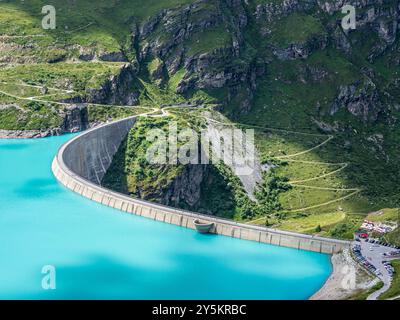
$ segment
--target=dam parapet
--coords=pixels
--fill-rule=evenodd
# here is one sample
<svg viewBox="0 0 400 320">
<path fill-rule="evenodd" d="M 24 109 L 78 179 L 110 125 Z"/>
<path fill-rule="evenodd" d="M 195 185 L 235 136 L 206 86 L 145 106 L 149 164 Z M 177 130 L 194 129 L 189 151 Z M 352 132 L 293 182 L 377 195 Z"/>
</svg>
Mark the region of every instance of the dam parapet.
<svg viewBox="0 0 400 320">
<path fill-rule="evenodd" d="M 114 156 L 122 142 L 136 121 L 136 117 L 134 116 L 94 128 L 80 134 L 64 144 L 59 150 L 53 161 L 52 170 L 57 179 L 65 186 L 71 190 L 85 197 L 102 204 L 128 213 L 137 215 L 158 221 L 196 230 L 195 220 L 199 220 L 205 223 L 214 224 L 211 233 L 252 241 L 304 250 L 330 254 L 336 253 L 350 246 L 350 241 L 340 240 L 296 233 L 240 223 L 230 220 L 202 214 L 195 213 L 142 200 L 132 198 L 128 196 L 102 187 L 101 182 L 111 163 Z"/>
</svg>

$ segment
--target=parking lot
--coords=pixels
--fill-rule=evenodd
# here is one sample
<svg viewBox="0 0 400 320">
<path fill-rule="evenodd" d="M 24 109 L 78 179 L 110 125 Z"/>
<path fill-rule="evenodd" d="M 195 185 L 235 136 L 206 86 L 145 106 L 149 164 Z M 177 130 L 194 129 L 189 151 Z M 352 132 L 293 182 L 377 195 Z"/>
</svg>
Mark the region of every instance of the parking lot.
<svg viewBox="0 0 400 320">
<path fill-rule="evenodd" d="M 364 240 L 357 241 L 353 243 L 352 251 L 359 263 L 382 280 L 384 284 L 384 287 L 376 293 L 376 297 L 381 293 L 385 291 L 389 288 L 392 277 L 394 270 L 389 261 L 400 256 L 400 250 L 396 247 L 382 244 L 376 240 L 368 239 Z"/>
</svg>

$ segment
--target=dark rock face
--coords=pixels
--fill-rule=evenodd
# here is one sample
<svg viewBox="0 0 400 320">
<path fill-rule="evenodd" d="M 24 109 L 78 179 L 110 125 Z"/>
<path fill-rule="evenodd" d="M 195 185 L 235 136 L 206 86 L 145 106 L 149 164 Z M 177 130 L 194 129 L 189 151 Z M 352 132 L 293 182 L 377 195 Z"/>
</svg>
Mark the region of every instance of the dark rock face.
<svg viewBox="0 0 400 320">
<path fill-rule="evenodd" d="M 185 72 L 183 77 L 177 85 L 176 93 L 182 94 L 199 89 L 226 89 L 225 99 L 221 103 L 226 105 L 234 102 L 237 107 L 237 114 L 245 114 L 251 110 L 254 92 L 257 88 L 257 79 L 268 71 L 268 58 L 266 57 L 260 62 L 256 55 L 252 56 L 246 52 L 249 48 L 244 38 L 250 23 L 256 28 L 263 31 L 263 22 L 273 23 L 294 13 L 307 14 L 317 11 L 331 16 L 340 11 L 347 2 L 343 0 L 328 1 L 320 0 L 287 0 L 277 3 L 271 2 L 251 7 L 247 1 L 233 0 L 197 0 L 190 4 L 165 10 L 143 22 L 132 22 L 132 47 L 136 54 L 136 60 L 131 63 L 136 66 L 132 76 L 140 69 L 143 62 L 150 57 L 159 59 L 161 62 L 156 70 L 152 71 L 151 78 L 159 87 L 166 83 L 166 74 L 171 75 L 183 68 Z M 368 58 L 371 63 L 393 46 L 396 40 L 399 26 L 400 6 L 384 6 L 384 0 L 362 0 L 351 3 L 357 8 L 357 33 L 360 29 L 377 35 L 378 39 Z M 280 60 L 307 59 L 311 54 L 326 49 L 329 44 L 347 55 L 351 55 L 353 46 L 364 39 L 350 38 L 352 31 L 343 31 L 339 19 L 326 25 L 327 33 L 312 36 L 302 43 L 292 43 L 286 47 L 268 45 L 269 52 Z M 360 96 L 352 94 L 351 88 L 347 91 L 340 87 L 341 93 L 333 105 L 331 114 L 334 114 L 338 104 L 343 103 L 349 111 L 363 119 L 375 119 L 381 106 L 378 102 L 379 94 L 376 90 L 372 96 L 366 92 Z M 195 35 L 220 27 L 227 31 L 230 38 L 225 46 L 200 53 L 190 53 L 186 44 Z M 112 103 L 134 104 L 138 102 L 138 95 L 129 91 L 126 97 L 121 96 L 126 87 L 122 71 L 120 79 L 113 79 L 114 83 L 107 83 L 101 90 L 92 92 L 93 101 Z M 314 71 L 311 78 L 315 81 L 322 80 L 326 75 Z M 364 104 L 375 102 L 375 107 L 368 107 Z M 370 116 L 364 113 L 375 110 Z M 270 30 L 263 35 L 267 38 Z M 346 101 L 342 100 L 344 96 L 348 97 Z M 120 91 L 117 86 L 123 87 Z M 306 75 L 300 78 L 306 79 Z"/>
<path fill-rule="evenodd" d="M 64 118 L 63 123 L 60 129 L 61 129 L 62 133 L 72 133 L 82 131 L 87 129 L 89 124 L 88 119 L 87 108 L 82 105 L 72 105 L 68 107 L 60 115 Z"/>
<path fill-rule="evenodd" d="M 164 189 L 161 196 L 162 198 L 162 203 L 166 205 L 171 205 L 177 207 L 196 207 L 201 199 L 201 186 L 203 182 L 207 179 L 208 173 L 208 165 L 186 165 L 183 170 L 173 181 L 165 191 Z"/>
<path fill-rule="evenodd" d="M 383 105 L 380 100 L 375 84 L 369 79 L 362 83 L 357 83 L 347 86 L 340 86 L 339 93 L 330 110 L 331 116 L 337 112 L 342 108 L 346 108 L 349 112 L 365 121 L 373 121 L 377 120 L 379 114 L 383 109 Z"/>
<path fill-rule="evenodd" d="M 141 44 L 138 56 L 140 62 L 150 55 L 157 57 L 163 61 L 163 68 L 172 74 L 183 67 L 187 72 L 177 87 L 177 93 L 183 94 L 191 90 L 227 88 L 226 105 L 237 99 L 238 114 L 245 114 L 251 111 L 253 93 L 257 87 L 257 78 L 268 69 L 268 58 L 263 63 L 263 69 L 257 66 L 256 59 L 241 59 L 245 48 L 244 33 L 251 19 L 255 18 L 255 23 L 273 22 L 295 13 L 306 13 L 312 10 L 319 10 L 330 15 L 340 11 L 347 1 L 341 0 L 332 1 L 316 0 L 301 1 L 297 0 L 288 0 L 278 3 L 269 3 L 257 5 L 253 13 L 248 10 L 249 4 L 245 1 L 234 0 L 226 1 L 211 1 L 216 5 L 216 9 L 205 13 L 201 6 L 206 2 L 201 0 L 177 10 L 166 10 L 134 29 L 134 38 Z M 396 40 L 399 21 L 399 7 L 383 6 L 384 1 L 363 0 L 349 2 L 357 8 L 357 28 L 369 30 L 378 36 L 379 40 L 371 51 L 368 59 L 372 62 L 385 52 Z M 292 43 L 287 47 L 270 46 L 270 50 L 279 60 L 288 60 L 305 59 L 315 52 L 323 50 L 331 43 L 339 50 L 350 56 L 352 52 L 352 44 L 348 32 L 342 31 L 339 20 L 326 27 L 330 30 L 327 35 L 316 35 L 301 43 Z M 379 101 L 379 94 L 375 89 L 373 94 L 366 91 L 358 95 L 350 88 L 346 89 L 340 88 L 341 92 L 332 108 L 333 115 L 341 102 L 352 113 L 364 119 L 374 120 L 382 107 Z M 221 24 L 221 20 L 223 26 L 229 30 L 231 41 L 226 47 L 199 54 L 188 54 L 183 43 L 195 34 L 209 30 Z M 326 76 L 314 72 L 311 79 L 318 81 Z M 153 39 L 154 33 L 164 33 L 165 37 Z M 157 72 L 159 83 L 163 83 L 161 72 Z M 265 37 L 270 33 L 266 30 Z"/>
<path fill-rule="evenodd" d="M 273 54 L 281 60 L 292 60 L 302 58 L 306 58 L 312 53 L 318 50 L 322 50 L 326 48 L 327 43 L 328 39 L 327 36 L 315 36 L 310 39 L 304 43 L 292 44 L 287 48 L 272 47 Z"/>
<path fill-rule="evenodd" d="M 173 9 L 165 10 L 144 23 L 133 28 L 132 41 L 137 44 L 137 55 L 139 64 L 150 56 L 162 60 L 164 70 L 171 74 L 182 68 L 186 69 L 186 74 L 177 86 L 177 93 L 184 94 L 190 90 L 203 89 L 213 89 L 225 87 L 229 90 L 228 100 L 238 92 L 239 87 L 245 88 L 240 92 L 249 92 L 255 88 L 254 74 L 255 72 L 252 61 L 243 61 L 239 64 L 233 61 L 240 57 L 244 42 L 243 33 L 248 23 L 248 14 L 245 9 L 246 4 L 239 0 L 219 1 L 198 0 L 177 10 Z M 229 38 L 224 47 L 214 49 L 206 52 L 190 53 L 185 44 L 193 35 L 221 28 L 229 31 Z M 158 83 L 164 83 L 161 72 L 157 72 Z M 251 100 L 250 95 L 244 100 Z"/>
<path fill-rule="evenodd" d="M 127 62 L 127 58 L 125 56 L 122 52 L 112 52 L 110 53 L 106 53 L 102 54 L 99 56 L 99 60 L 103 61 L 112 62 Z"/>
<path fill-rule="evenodd" d="M 270 22 L 276 18 L 277 16 L 282 17 L 289 15 L 289 14 L 299 10 L 308 8 L 312 5 L 313 1 L 286 0 L 280 3 L 271 3 L 259 4 L 256 8 L 255 15 L 257 19 L 266 19 L 266 21 Z"/>
<path fill-rule="evenodd" d="M 146 188 L 137 187 L 134 195 L 142 199 L 159 203 L 170 206 L 184 208 L 196 208 L 200 202 L 202 197 L 201 190 L 202 185 L 207 179 L 209 175 L 209 166 L 200 164 L 196 165 L 189 164 L 184 166 L 180 172 L 170 181 L 164 185 L 159 185 L 153 188 L 144 187 Z M 163 168 L 167 170 L 169 168 Z"/>
<path fill-rule="evenodd" d="M 135 69 L 131 64 L 127 64 L 123 66 L 119 74 L 112 77 L 102 85 L 100 89 L 89 89 L 87 93 L 87 102 L 103 104 L 120 105 L 136 105 L 138 102 L 138 98 L 139 94 L 132 91 L 131 87 L 135 77 Z"/>
<path fill-rule="evenodd" d="M 77 49 L 78 49 L 79 53 L 78 57 L 80 60 L 87 61 L 95 61 L 97 60 L 111 62 L 128 62 L 128 60 L 124 53 L 122 51 L 110 52 L 97 52 L 95 48 L 89 47 L 84 47 L 77 45 L 73 47 Z"/>
<path fill-rule="evenodd" d="M 337 26 L 336 27 L 332 34 L 332 38 L 335 48 L 347 54 L 351 54 L 351 44 L 347 36 L 341 27 Z"/>
<path fill-rule="evenodd" d="M 131 18 L 127 27 L 131 32 L 131 38 L 127 48 L 118 52 L 98 52 L 92 47 L 76 46 L 79 58 L 88 61 L 97 60 L 127 62 L 116 76 L 111 77 L 99 88 L 88 88 L 85 98 L 78 97 L 63 101 L 72 105 L 84 102 L 117 105 L 137 105 L 139 101 L 139 92 L 133 90 L 133 84 L 148 58 L 158 59 L 160 63 L 150 74 L 151 81 L 160 87 L 167 83 L 168 77 L 183 69 L 185 74 L 176 86 L 176 93 L 185 94 L 198 89 L 204 90 L 225 89 L 223 98 L 220 102 L 224 105 L 235 103 L 235 115 L 247 114 L 252 108 L 254 92 L 257 88 L 258 79 L 268 72 L 268 65 L 271 60 L 277 58 L 281 60 L 305 60 L 314 53 L 333 47 L 349 56 L 354 52 L 353 47 L 373 36 L 377 38 L 368 54 L 368 62 L 373 62 L 387 52 L 399 50 L 398 33 L 400 26 L 400 3 L 396 4 L 383 0 L 361 0 L 349 2 L 357 8 L 357 31 L 342 31 L 339 19 L 333 19 L 325 26 L 328 32 L 322 35 L 310 36 L 305 42 L 291 43 L 286 47 L 268 44 L 260 50 L 257 43 L 249 43 L 247 31 L 253 28 L 259 31 L 267 39 L 271 30 L 262 31 L 265 22 L 273 23 L 293 14 L 315 15 L 321 21 L 320 14 L 331 17 L 338 12 L 349 1 L 341 0 L 296 0 L 270 1 L 263 4 L 253 5 L 245 0 L 196 0 L 189 4 L 162 10 L 157 14 L 141 22 Z M 341 107 L 365 121 L 375 121 L 384 110 L 383 99 L 389 93 L 379 91 L 375 85 L 379 80 L 370 72 L 366 76 L 369 80 L 338 87 L 335 101 L 329 101 L 331 105 L 330 114 L 334 116 Z M 193 37 L 216 29 L 226 31 L 228 38 L 221 47 L 191 52 Z M 73 106 L 65 115 L 65 122 L 59 132 L 67 132 L 80 130 L 86 127 L 84 116 Z M 300 70 L 299 78 L 304 83 L 310 80 L 317 82 L 329 77 L 324 70 L 311 67 Z M 399 87 L 400 80 L 389 83 L 390 94 L 394 96 Z M 399 54 L 394 54 L 390 61 L 395 65 L 400 65 Z M 364 37 L 352 37 L 353 32 L 364 32 Z"/>
<path fill-rule="evenodd" d="M 227 60 L 231 59 L 233 53 L 232 53 L 231 49 L 219 49 L 210 53 L 202 54 L 198 56 L 187 58 L 184 64 L 186 70 L 188 70 L 188 74 L 195 74 L 189 78 L 184 78 L 183 82 L 187 84 L 186 87 L 189 87 L 188 83 L 192 84 L 191 86 L 197 89 L 220 88 L 227 86 L 242 85 L 248 85 L 251 78 L 251 75 L 254 69 L 252 65 L 227 65 L 223 68 L 215 68 L 215 66 L 222 66 Z M 254 82 L 249 84 L 255 86 Z M 185 84 L 180 85 L 185 87 Z"/>
</svg>

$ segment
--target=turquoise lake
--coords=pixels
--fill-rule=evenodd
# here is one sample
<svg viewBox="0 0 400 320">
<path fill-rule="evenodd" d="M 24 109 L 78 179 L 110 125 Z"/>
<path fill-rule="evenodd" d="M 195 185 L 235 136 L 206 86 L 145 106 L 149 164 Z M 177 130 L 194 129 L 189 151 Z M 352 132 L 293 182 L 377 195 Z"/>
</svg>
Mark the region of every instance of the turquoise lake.
<svg viewBox="0 0 400 320">
<path fill-rule="evenodd" d="M 332 271 L 329 255 L 286 248 L 212 235 L 202 235 L 190 230 L 123 213 L 90 201 L 66 189 L 57 182 L 51 171 L 51 162 L 58 149 L 71 135 L 34 140 L 0 140 L 0 299 L 306 299 L 319 289 Z M 42 268 L 47 264 L 56 268 L 56 290 L 46 290 L 42 289 Z"/>
</svg>

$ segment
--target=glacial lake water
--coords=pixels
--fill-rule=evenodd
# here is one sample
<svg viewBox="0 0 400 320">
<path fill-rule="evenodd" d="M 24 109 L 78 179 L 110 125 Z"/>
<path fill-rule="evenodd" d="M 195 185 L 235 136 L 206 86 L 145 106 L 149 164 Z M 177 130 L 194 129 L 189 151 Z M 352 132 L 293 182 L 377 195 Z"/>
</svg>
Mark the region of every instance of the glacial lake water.
<svg viewBox="0 0 400 320">
<path fill-rule="evenodd" d="M 212 235 L 202 235 L 190 230 L 123 213 L 90 201 L 66 189 L 57 182 L 51 171 L 51 162 L 61 144 L 71 137 L 70 135 L 34 140 L 0 140 L 0 299 L 306 299 L 319 289 L 332 271 L 329 255 L 315 253 Z M 55 290 L 42 289 L 42 268 L 47 265 L 55 266 Z"/>
</svg>

